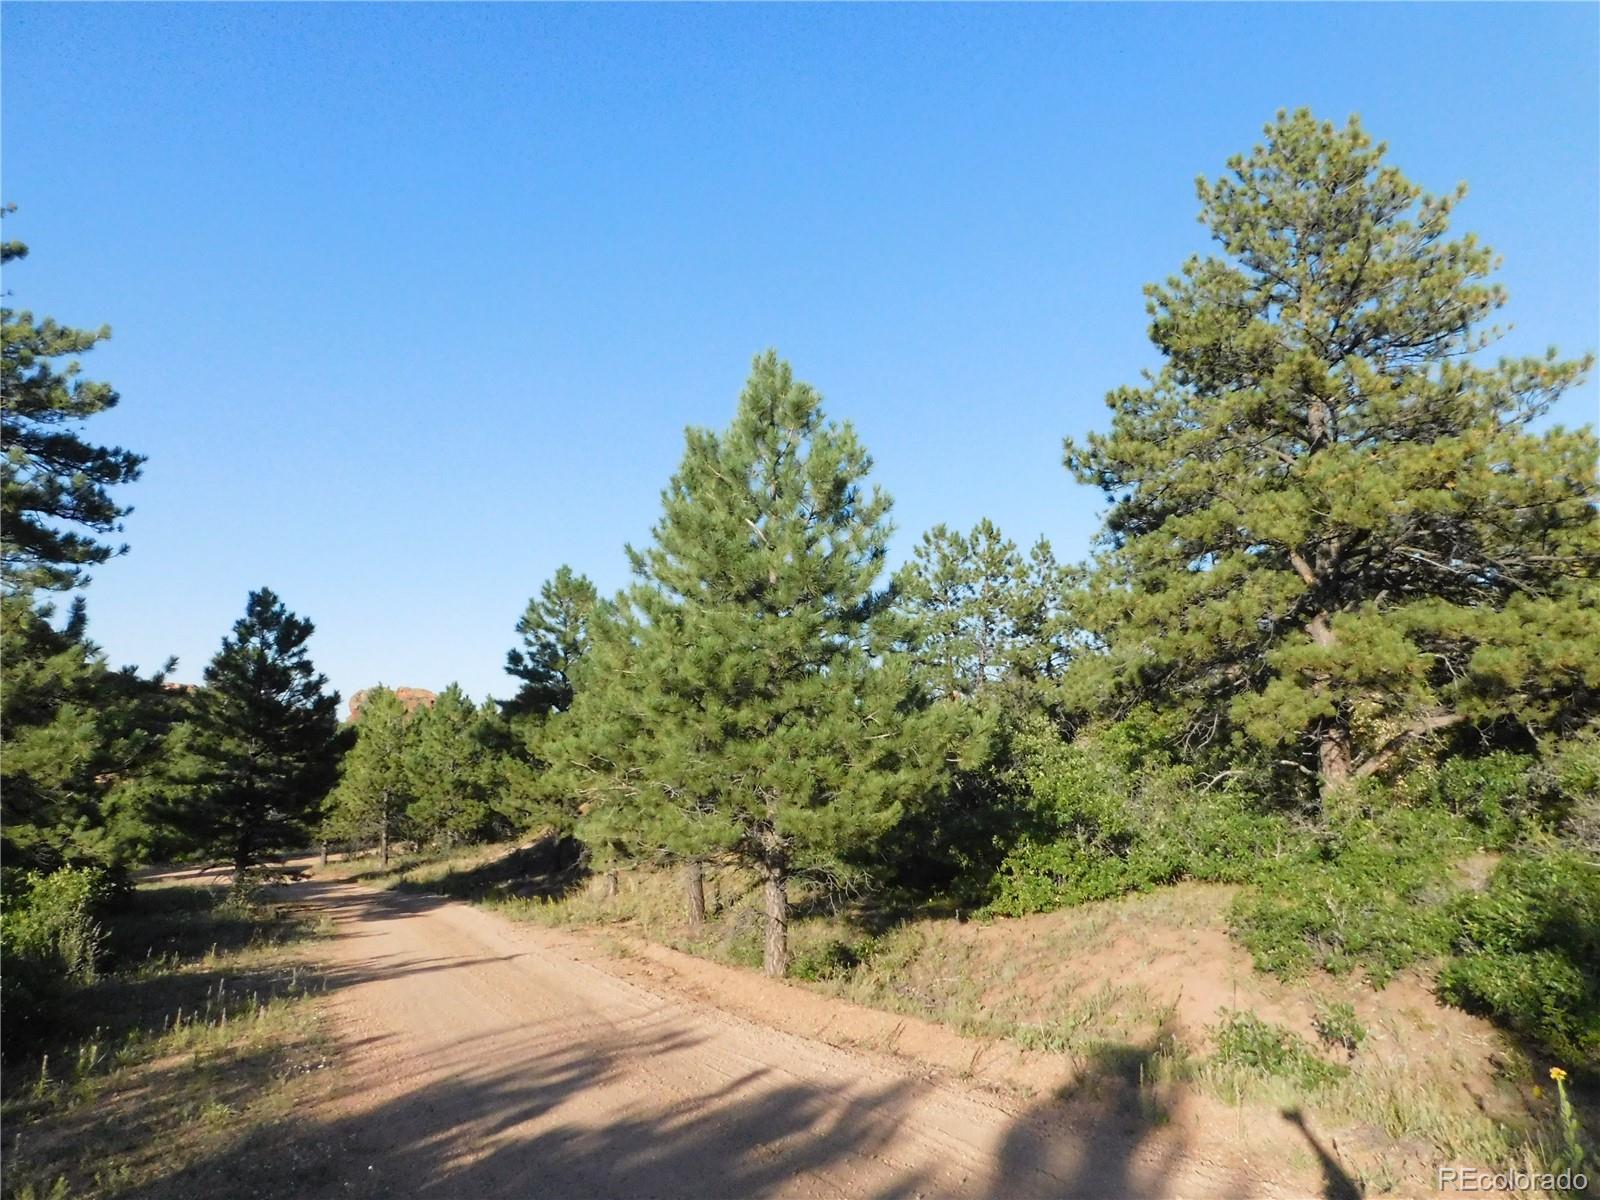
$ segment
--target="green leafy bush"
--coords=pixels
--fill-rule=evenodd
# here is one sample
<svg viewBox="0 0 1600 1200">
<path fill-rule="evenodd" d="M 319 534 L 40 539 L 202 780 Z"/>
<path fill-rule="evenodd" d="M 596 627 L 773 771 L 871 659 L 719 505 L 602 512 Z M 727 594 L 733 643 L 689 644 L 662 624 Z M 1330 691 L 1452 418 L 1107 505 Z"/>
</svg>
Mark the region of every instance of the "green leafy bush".
<svg viewBox="0 0 1600 1200">
<path fill-rule="evenodd" d="M 1367 1030 L 1358 1018 L 1352 1005 L 1347 1002 L 1339 1001 L 1320 1006 L 1313 1018 L 1313 1025 L 1321 1042 L 1329 1048 L 1342 1048 L 1352 1057 L 1366 1038 Z"/>
<path fill-rule="evenodd" d="M 1463 817 L 1483 832 L 1485 845 L 1504 848 L 1531 828 L 1537 819 L 1532 757 L 1502 751 L 1476 757 L 1451 757 L 1441 764 L 1434 775 L 1433 798 L 1449 811 Z"/>
<path fill-rule="evenodd" d="M 872 958 L 879 948 L 877 939 L 869 937 L 855 942 L 832 939 L 821 945 L 798 953 L 791 964 L 790 972 L 792 976 L 807 980 L 835 979 L 843 977 Z"/>
<path fill-rule="evenodd" d="M 1163 796 L 1160 803 L 1148 805 L 1142 835 L 1183 877 L 1205 882 L 1246 883 L 1258 877 L 1265 863 L 1281 858 L 1295 842 L 1292 832 L 1283 815 L 1265 810 L 1251 795 L 1231 788 L 1208 791 L 1196 789 L 1190 780 L 1183 780 L 1181 793 Z M 1161 788 L 1146 788 L 1146 795 L 1161 794 Z"/>
<path fill-rule="evenodd" d="M 1346 1075 L 1348 1068 L 1320 1059 L 1307 1042 L 1291 1031 L 1265 1021 L 1248 1012 L 1224 1009 L 1221 1021 L 1208 1030 L 1215 1046 L 1212 1063 L 1226 1068 L 1293 1080 L 1308 1088 L 1316 1088 Z"/>
<path fill-rule="evenodd" d="M 1318 967 L 1340 975 L 1361 964 L 1379 986 L 1396 971 L 1415 962 L 1446 953 L 1453 926 L 1446 907 L 1452 892 L 1450 868 L 1477 840 L 1462 819 L 1437 808 L 1351 811 L 1336 818 L 1321 839 L 1305 838 L 1305 847 L 1297 854 L 1263 862 L 1256 890 L 1242 894 L 1232 907 L 1231 928 L 1251 952 L 1258 969 L 1290 977 Z"/>
<path fill-rule="evenodd" d="M 1564 740 L 1547 756 L 1536 772 L 1548 780 L 1557 797 L 1555 805 L 1564 835 L 1594 858 L 1600 858 L 1600 720 L 1596 720 L 1585 730 Z"/>
<path fill-rule="evenodd" d="M 1206 787 L 1189 767 L 1174 763 L 1155 748 L 1137 720 L 1129 719 L 1067 744 L 1052 731 L 1036 731 L 1020 741 L 1019 774 L 1034 806 L 1031 831 L 1013 846 L 996 872 L 990 911 L 1005 915 L 1021 915 L 1138 891 L 1187 878 L 1219 882 L 1243 882 L 1254 876 L 1263 857 L 1280 853 L 1288 829 L 1282 817 L 1262 809 L 1240 789 Z"/>
<path fill-rule="evenodd" d="M 1529 1039 L 1563 1061 L 1592 1071 L 1600 1069 L 1600 868 L 1581 853 L 1549 842 L 1531 844 L 1503 858 L 1484 892 L 1460 898 L 1451 912 L 1457 924 L 1452 945 L 1454 953 L 1440 975 L 1441 994 L 1453 1003 L 1488 1016 Z"/>
<path fill-rule="evenodd" d="M 1600 1067 L 1600 755 L 1600 735 L 1586 731 L 1539 757 L 1502 751 L 1451 758 L 1389 786 L 1370 780 L 1349 794 L 1327 798 L 1314 824 L 1265 808 L 1242 785 L 1215 787 L 1161 749 L 1163 741 L 1131 719 L 1064 741 L 1050 729 L 1030 729 L 1017 739 L 1016 777 L 1032 808 L 1027 833 L 1012 845 L 994 876 L 989 912 L 1015 916 L 1119 896 L 1186 878 L 1253 885 L 1235 900 L 1229 923 L 1260 969 L 1289 977 L 1318 968 L 1340 974 L 1361 967 L 1376 987 L 1407 966 L 1434 960 L 1443 964 L 1439 988 L 1444 999 L 1488 1016 L 1569 1063 Z M 1318 1031 L 1327 1044 L 1353 1052 L 1365 1035 L 1353 1013 L 1328 1009 Z M 1484 848 L 1508 850 L 1482 894 L 1469 894 L 1462 861 Z M 822 974 L 839 969 L 841 951 L 806 967 Z"/>
<path fill-rule="evenodd" d="M 3 907 L 0 911 L 0 958 L 5 966 L 0 975 L 0 1006 L 3 1010 L 6 1047 L 9 1051 L 57 1017 L 72 989 L 94 981 L 106 937 L 98 918 L 119 890 L 116 881 L 104 870 L 89 868 L 63 868 L 47 874 L 9 873 L 3 883 Z"/>
</svg>

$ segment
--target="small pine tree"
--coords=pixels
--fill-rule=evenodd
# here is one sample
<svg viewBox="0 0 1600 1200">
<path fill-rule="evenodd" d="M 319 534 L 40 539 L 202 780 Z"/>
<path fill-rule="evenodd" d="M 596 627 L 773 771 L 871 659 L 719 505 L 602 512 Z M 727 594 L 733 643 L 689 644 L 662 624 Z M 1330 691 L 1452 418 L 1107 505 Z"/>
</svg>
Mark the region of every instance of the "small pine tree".
<svg viewBox="0 0 1600 1200">
<path fill-rule="evenodd" d="M 495 748 L 492 728 L 499 716 L 492 704 L 479 709 L 456 684 L 449 685 L 430 706 L 419 707 L 411 716 L 407 768 L 410 803 L 406 813 L 407 823 L 419 838 L 443 846 L 479 840 L 492 835 L 503 821 L 494 806 L 500 794 L 504 775 L 502 756 Z"/>
<path fill-rule="evenodd" d="M 543 718 L 566 710 L 573 701 L 572 675 L 589 642 L 588 624 L 598 598 L 593 583 L 564 564 L 530 601 L 516 628 L 523 641 L 522 648 L 508 651 L 505 671 L 522 682 L 517 694 L 503 706 L 508 716 Z"/>
<path fill-rule="evenodd" d="M 356 739 L 341 761 L 339 782 L 329 796 L 321 833 L 327 841 L 376 842 L 382 865 L 388 866 L 391 841 L 402 834 L 413 798 L 413 720 L 394 691 L 381 685 L 366 692 L 354 730 Z"/>
<path fill-rule="evenodd" d="M 250 593 L 246 610 L 205 671 L 205 686 L 194 695 L 184 757 L 177 765 L 179 794 L 168 818 L 200 848 L 227 858 L 240 873 L 271 855 L 305 844 L 321 803 L 336 780 L 340 757 L 349 740 L 337 722 L 338 692 L 326 692 L 327 679 L 316 672 L 306 649 L 314 624 L 291 613 L 272 591 L 265 588 Z"/>
<path fill-rule="evenodd" d="M 74 863 L 118 861 L 136 854 L 150 839 L 141 805 L 128 802 L 161 769 L 164 736 L 179 714 L 176 694 L 164 687 L 162 673 L 147 679 L 131 668 L 111 670 L 100 648 L 86 637 L 86 605 L 76 597 L 65 622 L 57 628 L 52 605 L 38 603 L 27 589 L 0 594 L 0 652 L 4 658 L 5 686 L 0 692 L 0 815 L 5 863 L 47 869 Z"/>
<path fill-rule="evenodd" d="M 1048 542 L 1041 538 L 1027 556 L 986 517 L 967 535 L 941 524 L 926 533 L 896 580 L 897 609 L 905 622 L 903 638 L 938 694 L 976 697 L 1004 683 L 1021 690 L 1061 675 L 1069 650 L 1065 597 L 1070 576 L 1057 564 Z"/>
</svg>

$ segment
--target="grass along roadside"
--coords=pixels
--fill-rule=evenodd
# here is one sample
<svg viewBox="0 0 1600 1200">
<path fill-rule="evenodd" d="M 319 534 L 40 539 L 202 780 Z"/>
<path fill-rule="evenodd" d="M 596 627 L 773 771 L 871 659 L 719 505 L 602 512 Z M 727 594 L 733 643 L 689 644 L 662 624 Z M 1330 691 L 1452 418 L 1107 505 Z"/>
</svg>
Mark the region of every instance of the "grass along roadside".
<svg viewBox="0 0 1600 1200">
<path fill-rule="evenodd" d="M 886 914 L 840 904 L 820 893 L 796 895 L 790 930 L 796 983 L 861 1005 L 945 1025 L 963 1035 L 1062 1058 L 1072 1072 L 1063 1097 L 1113 1087 L 1127 1094 L 1143 1120 L 1163 1122 L 1188 1094 L 1222 1101 L 1254 1129 L 1304 1121 L 1331 1136 L 1355 1185 L 1371 1193 L 1433 1187 L 1437 1167 L 1453 1165 L 1539 1173 L 1571 1161 L 1574 1149 L 1553 1089 L 1491 1024 L 1436 1001 L 1423 971 L 1403 972 L 1383 988 L 1319 973 L 1293 983 L 1260 973 L 1226 930 L 1235 887 L 1185 884 L 1034 916 L 980 921 Z M 613 896 L 603 880 L 553 865 L 548 848 L 485 847 L 394 860 L 386 871 L 369 858 L 329 865 L 326 873 L 376 886 L 468 898 L 517 919 L 553 926 L 617 930 L 730 966 L 759 968 L 762 926 L 754 878 L 731 868 L 707 872 L 710 917 L 698 931 L 686 925 L 678 877 L 667 871 L 624 870 Z M 1296 1169 L 1316 1169 L 1312 1153 L 1297 1148 Z M 1576 1111 L 1590 1115 L 1595 1106 L 1582 1096 Z"/>
<path fill-rule="evenodd" d="M 9 1200 L 161 1194 L 162 1183 L 194 1164 L 212 1159 L 287 1114 L 316 1087 L 332 1053 L 316 999 L 324 987 L 303 953 L 305 942 L 326 932 L 319 920 L 285 903 L 275 888 L 228 890 L 213 886 L 161 881 L 138 886 L 109 922 L 109 962 L 98 981 L 76 991 L 55 1031 L 34 1053 L 5 1064 L 3 1194 Z"/>
</svg>

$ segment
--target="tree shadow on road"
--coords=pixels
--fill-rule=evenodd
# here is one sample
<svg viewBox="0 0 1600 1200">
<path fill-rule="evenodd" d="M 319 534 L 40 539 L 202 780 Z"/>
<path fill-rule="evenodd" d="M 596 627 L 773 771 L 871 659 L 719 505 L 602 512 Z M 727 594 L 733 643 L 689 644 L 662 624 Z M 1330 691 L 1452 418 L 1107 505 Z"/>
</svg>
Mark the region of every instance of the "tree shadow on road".
<svg viewBox="0 0 1600 1200">
<path fill-rule="evenodd" d="M 705 1085 L 666 1105 L 637 1103 L 637 1081 L 681 1080 L 706 1060 L 700 1038 L 665 1028 L 653 1014 L 574 1041 L 565 1021 L 533 1033 L 537 1049 L 512 1061 L 486 1061 L 481 1046 L 462 1041 L 425 1085 L 379 1101 L 349 1095 L 347 1115 L 259 1132 L 215 1159 L 136 1195 L 145 1199 L 217 1194 L 278 1198 L 429 1196 L 483 1199 L 538 1197 L 647 1197 L 691 1200 L 815 1193 L 820 1189 L 882 1200 L 927 1196 L 1144 1198 L 1171 1194 L 1187 1142 L 1162 1123 L 1128 1067 L 1149 1050 L 1119 1046 L 1100 1055 L 1096 1088 L 1068 1101 L 1042 1103 L 1013 1120 L 996 1147 L 972 1130 L 978 1156 L 963 1169 L 960 1115 L 937 1106 L 938 1119 L 953 1122 L 914 1142 L 900 1142 L 901 1128 L 929 1095 L 928 1081 L 908 1076 L 834 1091 L 760 1064 L 729 1078 L 707 1066 Z M 1233 1180 L 1225 1194 L 1243 1198 L 1249 1190 Z M 1160 1145 L 1146 1143 L 1159 1130 Z"/>
<path fill-rule="evenodd" d="M 340 877 L 346 882 L 361 883 L 388 881 L 393 892 L 450 897 L 473 900 L 492 896 L 559 901 L 580 887 L 590 874 L 581 843 L 570 837 L 547 836 L 472 866 L 453 867 L 427 880 L 417 881 L 404 877 L 407 872 L 439 860 L 437 853 L 397 860 L 389 866 L 378 865 Z"/>
<path fill-rule="evenodd" d="M 146 1200 L 212 1195 L 309 1200 L 325 1197 L 431 1196 L 477 1200 L 537 1197 L 679 1197 L 707 1200 L 838 1191 L 879 1200 L 926 1196 L 1145 1198 L 1171 1194 L 1191 1183 L 1186 1131 L 1172 1127 L 1145 1081 L 1157 1046 L 1108 1046 L 1090 1055 L 1080 1087 L 1018 1114 L 998 1133 L 991 1128 L 993 1105 L 947 1093 L 913 1073 L 866 1069 L 840 1086 L 827 1086 L 755 1060 L 731 1071 L 727 1050 L 709 1045 L 704 1021 L 685 1027 L 669 1004 L 620 1021 L 569 1013 L 459 1039 L 415 1064 L 392 1038 L 375 1047 L 379 1070 L 355 1072 L 332 1098 L 276 1124 L 249 1130 L 193 1166 L 128 1194 Z M 306 893 L 340 915 L 369 921 L 402 919 L 442 903 L 437 897 L 309 886 Z M 331 989 L 494 961 L 513 956 L 376 958 L 336 965 L 327 972 Z M 1222 1180 L 1217 1195 L 1246 1196 L 1245 1180 Z M 356 1091 L 366 1081 L 378 1094 Z"/>
<path fill-rule="evenodd" d="M 697 1038 L 645 1025 L 637 1030 L 618 1029 L 573 1042 L 566 1027 L 549 1030 L 539 1052 L 511 1062 L 482 1063 L 469 1043 L 458 1047 L 458 1070 L 375 1105 L 347 1096 L 355 1111 L 335 1120 L 259 1130 L 223 1154 L 134 1195 L 147 1198 L 229 1194 L 264 1197 L 371 1196 L 521 1197 L 658 1196 L 706 1197 L 767 1195 L 847 1154 L 866 1154 L 893 1132 L 910 1080 L 842 1097 L 756 1067 L 661 1109 L 628 1105 L 629 1075 L 673 1055 L 695 1056 Z"/>
</svg>

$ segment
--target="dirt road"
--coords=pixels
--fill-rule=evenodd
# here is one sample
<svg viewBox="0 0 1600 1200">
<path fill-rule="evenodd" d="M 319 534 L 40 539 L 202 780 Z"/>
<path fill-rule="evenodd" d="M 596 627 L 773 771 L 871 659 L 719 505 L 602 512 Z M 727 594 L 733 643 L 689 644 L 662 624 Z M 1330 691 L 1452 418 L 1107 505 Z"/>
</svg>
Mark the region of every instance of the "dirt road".
<svg viewBox="0 0 1600 1200">
<path fill-rule="evenodd" d="M 293 890 L 333 915 L 338 933 L 328 949 L 337 1029 L 344 1044 L 337 1095 L 297 1120 L 300 1153 L 290 1148 L 283 1165 L 297 1175 L 296 1194 L 314 1196 L 557 1197 L 910 1197 L 917 1196 L 1070 1197 L 1237 1196 L 1280 1194 L 1209 1161 L 1190 1130 L 1156 1125 L 1113 1096 L 1087 1119 L 1050 1102 L 1012 1102 L 952 1080 L 935 1081 L 904 1060 L 847 1050 L 763 1026 L 686 996 L 625 980 L 574 935 L 519 923 L 462 903 L 373 891 L 351 884 L 309 882 Z M 786 987 L 763 983 L 780 1002 Z"/>
</svg>

